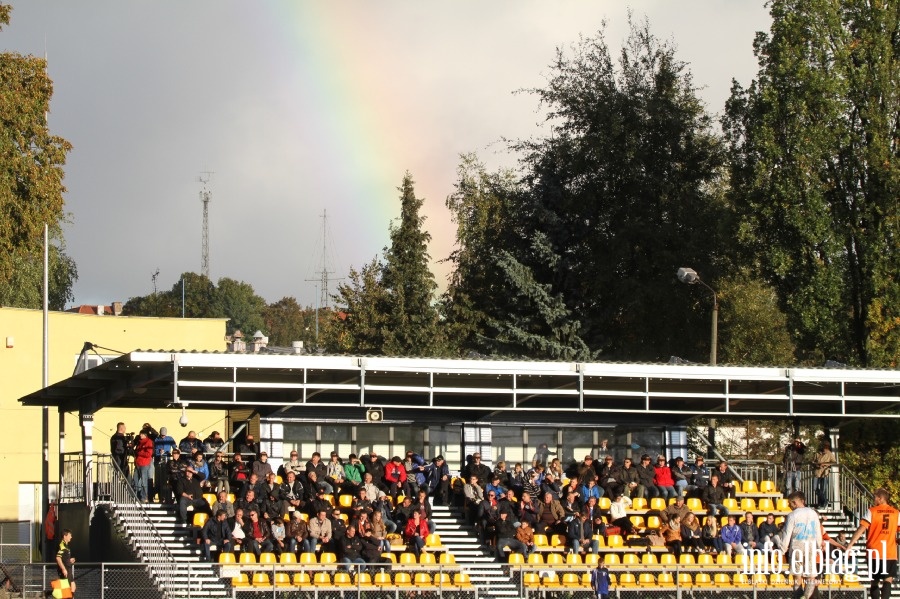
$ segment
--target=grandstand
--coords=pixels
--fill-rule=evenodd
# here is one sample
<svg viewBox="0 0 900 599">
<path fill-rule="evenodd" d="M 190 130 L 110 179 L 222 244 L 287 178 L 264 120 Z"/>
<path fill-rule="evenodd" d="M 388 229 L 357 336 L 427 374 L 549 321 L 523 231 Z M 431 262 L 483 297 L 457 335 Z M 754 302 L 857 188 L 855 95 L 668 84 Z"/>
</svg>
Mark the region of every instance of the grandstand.
<svg viewBox="0 0 900 599">
<path fill-rule="evenodd" d="M 590 596 L 585 581 L 595 555 L 566 555 L 562 541 L 549 537 L 528 560 L 499 562 L 480 544 L 457 506 L 434 506 L 440 550 L 428 551 L 435 561 L 411 561 L 402 545 L 382 573 L 344 571 L 332 562 L 298 556 L 296 563 L 266 558 L 253 563 L 199 564 L 193 527 L 176 525 L 170 508 L 139 503 L 119 473 L 91 443 L 90 415 L 109 406 L 170 409 L 230 409 L 234 426 L 227 433 L 253 431 L 276 466 L 295 448 L 306 459 L 315 451 L 337 450 L 342 455 L 372 450 L 389 457 L 413 447 L 429 458 L 442 453 L 457 471 L 470 453 L 481 452 L 490 466 L 499 461 L 529 463 L 537 445 L 543 441 L 569 462 L 595 451 L 606 438 L 617 458 L 638 453 L 686 455 L 686 422 L 699 415 L 720 417 L 789 418 L 839 425 L 845 419 L 889 417 L 898 402 L 899 372 L 866 370 L 749 368 L 638 364 L 587 364 L 510 361 L 158 352 L 133 352 L 22 398 L 24 405 L 49 405 L 81 414 L 85 455 L 66 456 L 59 520 L 76 532 L 75 553 L 85 561 L 135 561 L 147 565 L 147 584 L 167 598 L 254 596 L 352 596 L 361 592 L 401 596 L 412 590 L 452 596 Z M 603 537 L 601 552 L 609 561 L 617 596 L 668 597 L 676 594 L 734 596 L 782 596 L 791 579 L 780 572 L 745 576 L 743 564 L 700 556 L 678 560 L 661 549 L 629 546 L 626 538 Z M 776 485 L 781 475 L 777 465 L 733 465 L 742 485 L 733 507 L 786 513 Z M 870 498 L 852 474 L 835 466 L 828 523 L 835 531 L 851 529 Z M 823 577 L 823 588 L 833 597 L 863 597 L 867 574 L 863 567 L 857 575 Z M 651 505 L 632 510 L 644 528 L 652 528 Z M 99 518 L 111 524 L 103 537 Z M 808 472 L 802 483 L 812 489 Z"/>
</svg>

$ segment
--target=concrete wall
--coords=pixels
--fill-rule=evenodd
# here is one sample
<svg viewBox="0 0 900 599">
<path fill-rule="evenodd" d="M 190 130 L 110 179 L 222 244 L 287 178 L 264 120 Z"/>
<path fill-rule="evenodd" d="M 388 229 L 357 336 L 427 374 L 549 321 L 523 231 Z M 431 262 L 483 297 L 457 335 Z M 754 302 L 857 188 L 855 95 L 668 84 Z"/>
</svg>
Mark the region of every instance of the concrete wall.
<svg viewBox="0 0 900 599">
<path fill-rule="evenodd" d="M 42 311 L 0 307 L 0 480 L 5 481 L 7 492 L 0 494 L 0 520 L 42 520 L 39 496 L 42 459 L 41 408 L 20 406 L 17 399 L 42 387 L 43 318 Z M 125 353 L 140 349 L 225 351 L 226 319 L 198 319 L 156 318 L 86 315 L 51 311 L 49 318 L 49 384 L 72 376 L 78 356 L 85 342 Z M 177 425 L 181 410 L 171 409 L 142 410 L 106 409 L 95 414 L 94 451 L 109 452 L 108 438 L 114 433 L 117 421 L 125 422 L 129 432 L 136 432 L 145 421 L 158 429 L 165 425 L 177 442 L 188 431 Z M 187 410 L 191 430 L 195 430 L 201 438 L 213 430 L 225 432 L 226 411 Z M 49 464 L 51 485 L 58 481 L 59 419 L 57 408 L 50 408 Z M 82 450 L 81 432 L 78 414 L 66 414 L 64 448 L 67 453 Z M 97 349 L 102 355 L 117 356 L 116 352 Z"/>
</svg>

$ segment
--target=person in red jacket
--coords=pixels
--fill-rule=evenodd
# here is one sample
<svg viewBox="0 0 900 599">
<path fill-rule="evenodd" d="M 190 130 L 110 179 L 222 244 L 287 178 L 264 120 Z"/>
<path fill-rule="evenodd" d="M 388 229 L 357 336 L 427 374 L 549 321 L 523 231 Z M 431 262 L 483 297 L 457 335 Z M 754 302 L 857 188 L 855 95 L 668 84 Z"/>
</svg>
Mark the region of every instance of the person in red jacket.
<svg viewBox="0 0 900 599">
<path fill-rule="evenodd" d="M 673 476 L 664 456 L 660 455 L 657 459 L 657 464 L 655 467 L 654 483 L 657 488 L 658 496 L 662 497 L 668 503 L 668 498 L 674 498 L 678 495 L 675 489 Z"/>
<path fill-rule="evenodd" d="M 409 497 L 413 495 L 409 486 L 407 472 L 399 456 L 394 456 L 391 460 L 385 467 L 385 473 L 384 478 L 389 487 L 390 494 L 396 504 L 397 496 L 402 493 Z"/>
<path fill-rule="evenodd" d="M 407 522 L 404 532 L 404 537 L 408 545 L 418 558 L 425 545 L 426 539 L 429 533 L 429 529 L 426 515 L 424 514 L 424 510 L 416 510 Z"/>
<path fill-rule="evenodd" d="M 133 485 L 139 501 L 149 502 L 150 477 L 151 475 L 154 451 L 154 443 L 148 436 L 147 431 L 143 430 L 139 433 L 139 438 L 135 445 L 135 457 L 134 461 L 135 469 L 133 476 Z"/>
</svg>

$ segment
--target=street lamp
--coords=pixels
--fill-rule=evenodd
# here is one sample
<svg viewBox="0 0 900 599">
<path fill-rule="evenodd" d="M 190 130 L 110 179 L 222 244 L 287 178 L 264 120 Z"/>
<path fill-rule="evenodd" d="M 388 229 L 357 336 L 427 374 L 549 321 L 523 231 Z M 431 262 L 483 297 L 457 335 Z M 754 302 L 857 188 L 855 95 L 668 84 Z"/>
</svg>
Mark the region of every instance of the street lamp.
<svg viewBox="0 0 900 599">
<path fill-rule="evenodd" d="M 718 309 L 718 301 L 716 291 L 699 278 L 701 277 L 692 268 L 683 267 L 678 269 L 676 274 L 679 281 L 683 283 L 693 285 L 698 283 L 708 289 L 713 295 L 713 309 L 712 314 L 711 337 L 710 364 L 717 365 L 717 331 Z"/>
</svg>

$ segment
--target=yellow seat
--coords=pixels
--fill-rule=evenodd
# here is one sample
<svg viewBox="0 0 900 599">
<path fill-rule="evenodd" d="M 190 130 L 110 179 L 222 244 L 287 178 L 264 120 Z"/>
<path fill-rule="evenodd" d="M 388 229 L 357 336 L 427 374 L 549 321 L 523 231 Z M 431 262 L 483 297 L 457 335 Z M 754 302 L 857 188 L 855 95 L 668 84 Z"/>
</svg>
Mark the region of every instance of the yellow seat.
<svg viewBox="0 0 900 599">
<path fill-rule="evenodd" d="M 745 587 L 750 586 L 750 582 L 746 574 L 742 572 L 738 572 L 733 575 L 732 580 L 732 584 L 735 586 Z"/>
<path fill-rule="evenodd" d="M 604 556 L 604 563 L 608 566 L 618 565 L 621 564 L 621 559 L 619 554 L 615 553 L 609 553 Z M 597 560 L 595 555 L 594 564 L 591 565 L 596 565 Z"/>
<path fill-rule="evenodd" d="M 761 573 L 757 573 L 752 576 L 751 581 L 751 585 L 759 587 L 764 587 L 768 586 L 768 578 L 765 574 Z"/>
<path fill-rule="evenodd" d="M 768 480 L 762 480 L 759 485 L 759 493 L 776 493 L 776 486 L 774 481 Z"/>
<path fill-rule="evenodd" d="M 659 529 L 661 525 L 661 519 L 657 516 L 649 516 L 646 520 L 646 527 L 649 529 Z"/>
<path fill-rule="evenodd" d="M 714 579 L 714 584 L 717 586 L 731 586 L 731 579 L 729 573 L 720 572 L 715 574 Z"/>
<path fill-rule="evenodd" d="M 388 586 L 392 586 L 393 582 L 389 573 L 387 572 L 379 572 L 375 574 L 374 585 L 381 587 Z"/>
<path fill-rule="evenodd" d="M 422 552 L 419 557 L 419 565 L 436 565 L 436 559 L 433 553 L 426 552 Z"/>
<path fill-rule="evenodd" d="M 597 554 L 589 553 L 585 555 L 583 560 L 585 565 L 592 568 L 596 566 L 599 560 L 599 556 Z M 608 560 L 607 563 L 608 565 Z"/>
<path fill-rule="evenodd" d="M 348 509 L 353 506 L 354 497 L 352 495 L 348 495 L 344 494 L 339 496 L 339 505 L 343 508 Z"/>
<path fill-rule="evenodd" d="M 644 553 L 641 557 L 641 562 L 643 565 L 654 566 L 659 564 L 656 554 L 650 553 Z"/>
<path fill-rule="evenodd" d="M 439 560 L 439 564 L 444 565 L 455 565 L 456 563 L 455 556 L 449 552 L 445 552 L 440 555 Z"/>
<path fill-rule="evenodd" d="M 735 512 L 738 508 L 738 504 L 736 499 L 732 497 L 726 497 L 723 501 L 723 506 L 728 509 L 729 512 Z"/>
<path fill-rule="evenodd" d="M 631 509 L 636 510 L 647 510 L 647 498 L 633 498 L 632 501 L 632 505 Z"/>
<path fill-rule="evenodd" d="M 624 587 L 632 587 L 637 585 L 636 580 L 634 574 L 629 572 L 625 572 L 619 576 L 618 585 Z"/>
<path fill-rule="evenodd" d="M 539 587 L 541 582 L 539 574 L 535 572 L 526 572 L 523 577 L 523 583 L 525 587 L 532 588 Z"/>
<path fill-rule="evenodd" d="M 686 572 L 680 572 L 677 577 L 678 586 L 685 587 L 689 587 L 693 586 L 693 582 L 691 574 Z"/>
<path fill-rule="evenodd" d="M 599 534 L 596 534 L 592 536 L 592 540 L 597 541 L 598 545 L 599 548 L 603 548 L 606 546 L 605 537 Z"/>
<path fill-rule="evenodd" d="M 236 559 L 234 553 L 222 551 L 218 558 L 218 563 L 223 564 L 235 564 L 237 560 Z"/>
<path fill-rule="evenodd" d="M 637 555 L 633 553 L 627 553 L 622 556 L 622 565 L 629 566 L 634 566 L 639 564 L 639 559 Z"/>
<path fill-rule="evenodd" d="M 533 534 L 533 540 L 535 548 L 540 547 L 549 547 L 548 537 L 543 534 Z"/>
<path fill-rule="evenodd" d="M 861 586 L 859 575 L 854 573 L 849 573 L 844 575 L 842 583 L 844 587 L 856 588 Z"/>
<path fill-rule="evenodd" d="M 317 586 L 331 586 L 332 582 L 330 572 L 325 572 L 319 571 L 314 574 L 313 584 Z"/>
<path fill-rule="evenodd" d="M 293 586 L 291 582 L 290 575 L 285 572 L 276 572 L 274 576 L 274 585 L 277 587 L 289 587 Z"/>
<path fill-rule="evenodd" d="M 678 561 L 680 565 L 690 566 L 695 564 L 695 559 L 693 555 L 689 553 L 682 553 Z"/>
<path fill-rule="evenodd" d="M 416 573 L 413 581 L 416 587 L 429 587 L 433 586 L 431 575 L 427 573 L 423 572 Z"/>
<path fill-rule="evenodd" d="M 585 589 L 591 590 L 591 572 L 584 572 L 581 576 L 580 586 Z M 612 576 L 611 574 L 610 586 L 612 586 Z"/>
<path fill-rule="evenodd" d="M 693 497 L 686 499 L 686 504 L 687 508 L 691 511 L 703 511 L 702 501 L 699 498 Z"/>
<path fill-rule="evenodd" d="M 367 572 L 359 572 L 353 576 L 353 585 L 362 588 L 370 588 L 374 586 L 372 580 L 372 576 Z"/>
<path fill-rule="evenodd" d="M 701 572 L 696 574 L 694 581 L 694 585 L 700 587 L 707 587 L 713 585 L 709 573 Z"/>
<path fill-rule="evenodd" d="M 609 497 L 604 496 L 599 499 L 597 505 L 598 509 L 604 511 L 610 509 L 611 501 Z M 633 507 L 631 509 L 639 509 Z"/>
<path fill-rule="evenodd" d="M 556 587 L 560 586 L 560 583 L 558 575 L 556 572 L 547 572 L 542 578 L 542 585 L 545 587 Z"/>
<path fill-rule="evenodd" d="M 250 552 L 244 552 L 239 555 L 238 563 L 243 564 L 256 564 L 256 558 L 254 553 Z"/>
<path fill-rule="evenodd" d="M 667 507 L 664 499 L 660 497 L 653 497 L 650 502 L 650 509 L 655 510 L 664 511 Z"/>
<path fill-rule="evenodd" d="M 283 484 L 284 480 L 281 475 L 276 475 L 275 480 L 277 485 L 279 485 Z"/>
<path fill-rule="evenodd" d="M 300 554 L 299 563 L 302 564 L 317 564 L 317 559 L 316 554 L 311 552 L 304 552 Z"/>
<path fill-rule="evenodd" d="M 329 552 L 322 552 L 319 559 L 319 564 L 332 564 L 337 563 L 337 558 L 335 553 Z"/>
<path fill-rule="evenodd" d="M 566 547 L 566 539 L 565 535 L 559 534 L 553 534 L 550 539 L 550 546 L 555 548 L 558 547 Z"/>
<path fill-rule="evenodd" d="M 634 515 L 629 517 L 631 524 L 636 528 L 644 528 L 645 524 L 644 523 L 644 518 L 641 516 Z"/>
<path fill-rule="evenodd" d="M 306 572 L 299 572 L 294 574 L 292 578 L 293 586 L 310 586 L 311 582 L 309 574 Z"/>
<path fill-rule="evenodd" d="M 279 559 L 279 563 L 287 565 L 288 564 L 297 564 L 297 559 L 296 555 L 292 552 L 287 551 L 283 551 Z"/>
<path fill-rule="evenodd" d="M 383 552 L 381 555 L 382 558 L 386 558 L 391 564 L 395 564 L 397 563 L 397 559 L 395 554 L 391 552 Z"/>
<path fill-rule="evenodd" d="M 567 553 L 565 561 L 566 565 L 573 566 L 579 566 L 583 565 L 583 563 L 581 555 L 576 553 Z"/>
<path fill-rule="evenodd" d="M 230 503 L 234 503 L 234 502 L 236 498 L 234 493 L 228 493 L 227 496 L 227 501 Z"/>
<path fill-rule="evenodd" d="M 267 572 L 254 572 L 252 579 L 252 586 L 257 587 L 266 587 L 271 586 L 269 578 Z"/>
<path fill-rule="evenodd" d="M 624 541 L 621 535 L 609 535 L 606 540 L 606 546 L 609 548 L 620 548 L 624 546 Z"/>
<path fill-rule="evenodd" d="M 733 565 L 741 567 L 748 563 L 748 556 L 745 554 L 734 554 L 732 561 Z"/>
<path fill-rule="evenodd" d="M 339 517 L 344 523 L 344 524 L 348 524 L 349 522 L 349 515 L 345 513 L 341 513 L 340 512 Z"/>
<path fill-rule="evenodd" d="M 730 556 L 726 552 L 722 552 L 717 555 L 716 560 L 717 565 L 732 566 L 732 561 Z"/>
<path fill-rule="evenodd" d="M 675 581 L 672 574 L 669 572 L 663 572 L 658 575 L 657 582 L 657 586 L 668 587 L 675 587 Z"/>
<path fill-rule="evenodd" d="M 352 583 L 351 578 L 349 573 L 345 572 L 334 572 L 332 584 L 335 586 L 350 586 Z"/>
<path fill-rule="evenodd" d="M 258 562 L 260 564 L 275 564 L 279 562 L 275 554 L 271 552 L 261 552 Z"/>
<path fill-rule="evenodd" d="M 245 573 L 240 573 L 239 575 L 232 577 L 231 583 L 233 587 L 245 587 L 250 586 L 248 575 Z"/>
<path fill-rule="evenodd" d="M 562 586 L 569 588 L 576 588 L 581 586 L 581 578 L 578 574 L 574 573 L 564 573 L 561 582 Z"/>
<path fill-rule="evenodd" d="M 791 512 L 789 501 L 785 498 L 779 498 L 776 503 L 775 511 L 782 512 Z"/>
<path fill-rule="evenodd" d="M 670 553 L 665 553 L 659 556 L 659 564 L 666 566 L 672 566 L 677 564 L 677 561 L 675 555 Z M 684 554 L 687 555 L 691 554 Z"/>
<path fill-rule="evenodd" d="M 206 493 L 202 494 L 202 496 L 204 500 L 205 499 L 210 506 L 212 506 L 216 503 L 217 499 L 217 496 L 213 493 Z"/>
<path fill-rule="evenodd" d="M 445 572 L 441 572 L 434 575 L 434 585 L 441 587 L 448 587 L 452 585 L 452 580 L 449 574 Z"/>
<path fill-rule="evenodd" d="M 757 493 L 758 489 L 756 481 L 750 480 L 744 480 L 742 484 L 742 493 Z"/>
<path fill-rule="evenodd" d="M 545 558 L 546 565 L 559 566 L 563 565 L 564 561 L 563 556 L 559 553 L 548 553 Z"/>
<path fill-rule="evenodd" d="M 332 494 L 325 494 L 324 496 L 323 494 L 323 499 L 329 502 L 333 508 L 335 506 L 335 502 L 334 495 Z"/>
<path fill-rule="evenodd" d="M 398 563 L 407 565 L 416 564 L 417 560 L 415 554 L 410 552 L 402 552 L 398 560 Z"/>
<path fill-rule="evenodd" d="M 701 553 L 697 558 L 697 565 L 712 565 L 715 563 L 712 555 L 708 553 Z"/>
<path fill-rule="evenodd" d="M 757 509 L 755 499 L 746 497 L 741 499 L 740 506 L 741 510 L 745 512 L 749 511 L 754 513 Z"/>
<path fill-rule="evenodd" d="M 541 566 L 544 565 L 544 559 L 542 554 L 534 552 L 528 556 L 528 564 L 531 565 Z"/>
<path fill-rule="evenodd" d="M 454 575 L 453 581 L 455 586 L 462 588 L 472 588 L 472 584 L 468 574 L 464 572 L 459 572 Z"/>
<path fill-rule="evenodd" d="M 508 564 L 513 565 L 522 565 L 526 562 L 523 554 L 515 552 L 511 552 L 508 557 Z"/>
<path fill-rule="evenodd" d="M 439 534 L 429 534 L 425 540 L 425 547 L 441 547 L 442 545 L 441 539 Z"/>
<path fill-rule="evenodd" d="M 202 528 L 205 524 L 208 518 L 208 514 L 198 512 L 193 515 L 193 526 L 195 527 Z"/>
<path fill-rule="evenodd" d="M 775 508 L 774 503 L 771 498 L 760 498 L 758 502 L 758 510 L 768 512 L 774 511 Z"/>
<path fill-rule="evenodd" d="M 788 581 L 784 574 L 779 572 L 775 572 L 770 574 L 769 579 L 769 585 L 775 587 L 788 587 Z"/>
</svg>

